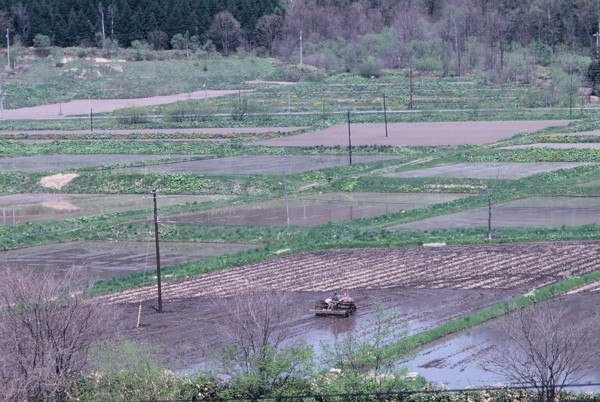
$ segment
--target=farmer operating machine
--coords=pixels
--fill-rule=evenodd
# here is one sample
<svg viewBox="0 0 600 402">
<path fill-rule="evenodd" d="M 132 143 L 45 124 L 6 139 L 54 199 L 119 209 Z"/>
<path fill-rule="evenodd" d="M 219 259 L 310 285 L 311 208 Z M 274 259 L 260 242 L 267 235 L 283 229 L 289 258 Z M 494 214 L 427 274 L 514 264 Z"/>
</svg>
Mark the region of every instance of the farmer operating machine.
<svg viewBox="0 0 600 402">
<path fill-rule="evenodd" d="M 318 316 L 331 316 L 348 317 L 356 311 L 356 306 L 353 300 L 349 295 L 345 294 L 340 296 L 335 291 L 332 296 L 323 300 L 316 301 L 315 307 L 312 311 Z"/>
</svg>

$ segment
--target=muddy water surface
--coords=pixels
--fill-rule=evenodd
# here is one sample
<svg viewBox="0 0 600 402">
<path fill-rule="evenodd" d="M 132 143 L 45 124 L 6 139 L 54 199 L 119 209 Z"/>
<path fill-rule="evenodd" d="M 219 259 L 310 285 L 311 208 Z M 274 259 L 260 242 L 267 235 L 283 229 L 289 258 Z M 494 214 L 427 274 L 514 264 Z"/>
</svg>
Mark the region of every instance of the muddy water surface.
<svg viewBox="0 0 600 402">
<path fill-rule="evenodd" d="M 0 251 L 0 266 L 12 266 L 24 269 L 31 269 L 40 270 L 51 269 L 58 272 L 75 267 L 81 267 L 89 280 L 107 279 L 138 272 L 146 272 L 149 276 L 154 277 L 156 264 L 154 239 L 145 242 L 127 241 L 86 241 L 51 244 L 4 251 Z M 160 245 L 161 266 L 165 267 L 192 260 L 198 260 L 211 256 L 229 254 L 261 246 L 248 244 L 197 243 L 187 242 L 168 242 L 162 241 Z"/>
<path fill-rule="evenodd" d="M 0 225 L 13 225 L 31 222 L 37 222 L 72 218 L 103 213 L 147 209 L 152 215 L 152 200 L 150 195 L 117 195 L 95 194 L 52 194 L 37 193 L 33 194 L 17 194 L 0 196 Z M 185 195 L 181 196 L 159 196 L 159 206 L 167 206 L 195 202 L 205 202 L 218 199 L 225 199 L 225 196 L 218 196 Z"/>
<path fill-rule="evenodd" d="M 600 223 L 600 197 L 532 197 L 493 205 L 492 210 L 492 227 L 548 226 L 565 225 L 582 225 L 594 223 Z M 393 226 L 389 229 L 434 229 L 488 227 L 489 209 L 485 206 L 471 209 L 456 213 L 438 216 L 404 224 Z"/>
<path fill-rule="evenodd" d="M 140 172 L 185 173 L 220 174 L 268 174 L 283 175 L 284 171 L 288 174 L 298 173 L 339 166 L 350 165 L 349 155 L 288 155 L 284 156 L 268 155 L 244 155 L 241 156 L 192 161 L 140 167 L 123 168 L 118 170 L 124 172 Z M 352 155 L 352 164 L 374 162 L 393 159 L 404 159 L 399 155 Z"/>
<path fill-rule="evenodd" d="M 423 206 L 447 202 L 470 196 L 463 194 L 426 193 L 418 194 L 379 193 L 325 193 L 306 196 L 292 197 L 287 201 L 282 199 L 242 206 L 219 208 L 197 213 L 166 216 L 161 220 L 165 223 L 176 224 L 213 224 L 236 225 L 280 226 L 288 224 L 302 226 L 316 226 L 329 222 L 359 219 L 404 211 Z"/>
<path fill-rule="evenodd" d="M 47 155 L 25 156 L 5 158 L 0 158 L 0 170 L 5 171 L 39 172 L 41 173 L 69 169 L 127 162 L 132 163 L 147 161 L 152 159 L 169 157 L 174 158 L 188 159 L 194 155 L 150 155 L 128 154 L 104 154 L 82 155 L 64 155 Z"/>
</svg>

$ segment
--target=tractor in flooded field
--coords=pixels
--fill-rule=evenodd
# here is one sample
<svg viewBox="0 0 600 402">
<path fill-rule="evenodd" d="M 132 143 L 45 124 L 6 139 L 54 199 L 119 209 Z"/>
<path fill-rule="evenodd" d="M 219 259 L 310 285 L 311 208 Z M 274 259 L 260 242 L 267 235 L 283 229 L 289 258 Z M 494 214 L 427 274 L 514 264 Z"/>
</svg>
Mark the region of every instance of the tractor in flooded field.
<svg viewBox="0 0 600 402">
<path fill-rule="evenodd" d="M 315 305 L 315 308 L 312 310 L 316 316 L 329 316 L 348 317 L 356 312 L 356 306 L 352 298 L 347 294 L 339 296 L 335 291 L 332 296 L 323 300 L 318 300 Z"/>
</svg>

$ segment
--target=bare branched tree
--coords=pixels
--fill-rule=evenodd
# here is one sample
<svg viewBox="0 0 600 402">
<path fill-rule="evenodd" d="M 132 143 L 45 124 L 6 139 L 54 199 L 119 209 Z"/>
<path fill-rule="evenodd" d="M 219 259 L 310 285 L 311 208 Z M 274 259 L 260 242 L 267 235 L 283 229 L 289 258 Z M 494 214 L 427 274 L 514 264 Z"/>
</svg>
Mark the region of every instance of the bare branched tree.
<svg viewBox="0 0 600 402">
<path fill-rule="evenodd" d="M 79 270 L 72 270 L 58 277 L 51 269 L 37 272 L 29 270 L 13 268 L 0 270 L 2 277 L 0 284 L 0 375 L 0 400 L 61 400 L 67 398 L 74 381 L 81 372 L 85 364 L 85 358 L 91 343 L 107 332 L 109 313 L 82 296 L 87 288 L 81 285 Z"/>
<path fill-rule="evenodd" d="M 26 38 L 29 32 L 30 26 L 29 14 L 28 14 L 26 6 L 21 3 L 18 3 L 11 8 L 11 10 L 15 19 L 15 26 L 19 34 L 24 39 Z"/>
<path fill-rule="evenodd" d="M 102 38 L 103 44 L 106 39 L 105 22 L 105 8 L 102 2 L 98 2 L 98 12 L 100 20 L 101 28 Z"/>
<path fill-rule="evenodd" d="M 225 312 L 225 318 L 219 325 L 219 330 L 223 343 L 223 352 L 220 357 L 224 372 L 232 378 L 234 387 L 249 397 L 257 397 L 265 395 L 271 395 L 278 390 L 288 387 L 294 375 L 308 371 L 312 357 L 312 349 L 300 342 L 291 343 L 291 323 L 302 314 L 297 305 L 289 298 L 289 294 L 278 292 L 262 292 L 237 295 L 233 298 L 218 300 L 218 308 Z"/>
<path fill-rule="evenodd" d="M 388 309 L 382 303 L 375 303 L 375 314 L 365 325 L 357 330 L 347 334 L 340 340 L 331 345 L 322 342 L 323 355 L 322 362 L 326 371 L 332 368 L 340 370 L 341 375 L 332 379 L 327 375 L 319 384 L 319 388 L 326 393 L 385 393 L 400 390 L 405 383 L 408 370 L 399 366 L 398 362 L 407 357 L 408 351 L 400 341 L 408 335 L 408 329 L 406 323 L 399 317 L 396 311 Z"/>
<path fill-rule="evenodd" d="M 7 12 L 0 10 L 0 32 L 4 34 L 5 34 L 7 30 L 11 27 L 11 23 L 9 18 Z"/>
<path fill-rule="evenodd" d="M 489 361 L 493 371 L 504 376 L 512 383 L 535 388 L 540 399 L 545 402 L 555 401 L 564 388 L 577 383 L 591 372 L 590 364 L 600 357 L 597 341 L 597 329 L 591 320 L 579 320 L 573 317 L 564 309 L 545 304 L 515 311 L 505 318 L 501 324 L 501 330 L 505 333 L 509 343 L 507 347 L 492 352 Z"/>
<path fill-rule="evenodd" d="M 256 26 L 256 40 L 258 45 L 263 47 L 270 52 L 272 51 L 273 44 L 282 31 L 284 22 L 283 17 L 273 14 L 261 16 L 257 21 Z"/>
<path fill-rule="evenodd" d="M 114 31 L 117 12 L 117 10 L 116 6 L 112 3 L 108 6 L 107 11 L 107 15 L 110 21 L 110 37 L 113 38 L 114 36 Z"/>
<path fill-rule="evenodd" d="M 214 16 L 211 26 L 208 33 L 211 40 L 217 44 L 218 48 L 224 55 L 228 55 L 235 51 L 239 43 L 242 32 L 240 24 L 233 16 L 232 14 L 227 11 L 222 11 Z"/>
</svg>

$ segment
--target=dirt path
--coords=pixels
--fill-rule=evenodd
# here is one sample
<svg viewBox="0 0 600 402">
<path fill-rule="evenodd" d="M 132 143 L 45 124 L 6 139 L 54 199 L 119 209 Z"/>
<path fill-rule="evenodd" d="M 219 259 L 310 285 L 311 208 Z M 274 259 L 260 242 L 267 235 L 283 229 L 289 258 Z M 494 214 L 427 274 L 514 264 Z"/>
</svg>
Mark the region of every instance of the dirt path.
<svg viewBox="0 0 600 402">
<path fill-rule="evenodd" d="M 66 116 L 83 115 L 89 115 L 91 110 L 94 113 L 100 113 L 111 112 L 117 109 L 133 106 L 149 106 L 163 104 L 173 103 L 177 101 L 191 99 L 203 99 L 206 97 L 218 97 L 233 94 L 237 94 L 239 90 L 204 90 L 189 93 L 185 93 L 165 96 L 158 96 L 145 98 L 127 99 L 104 99 L 74 100 L 69 102 L 43 105 L 39 106 L 4 110 L 2 113 L 2 119 L 48 119 Z"/>
<path fill-rule="evenodd" d="M 166 129 L 162 128 L 152 129 L 120 129 L 100 130 L 94 129 L 93 134 L 100 134 L 127 135 L 132 134 L 194 134 L 221 135 L 225 136 L 239 134 L 258 134 L 282 132 L 287 133 L 299 130 L 306 129 L 306 127 L 235 127 L 227 128 L 208 127 L 204 128 L 186 128 Z M 8 130 L 6 131 L 0 130 L 0 137 L 3 135 L 16 135 L 20 134 L 39 135 L 71 135 L 69 134 L 78 135 L 90 134 L 90 130 Z"/>
</svg>

